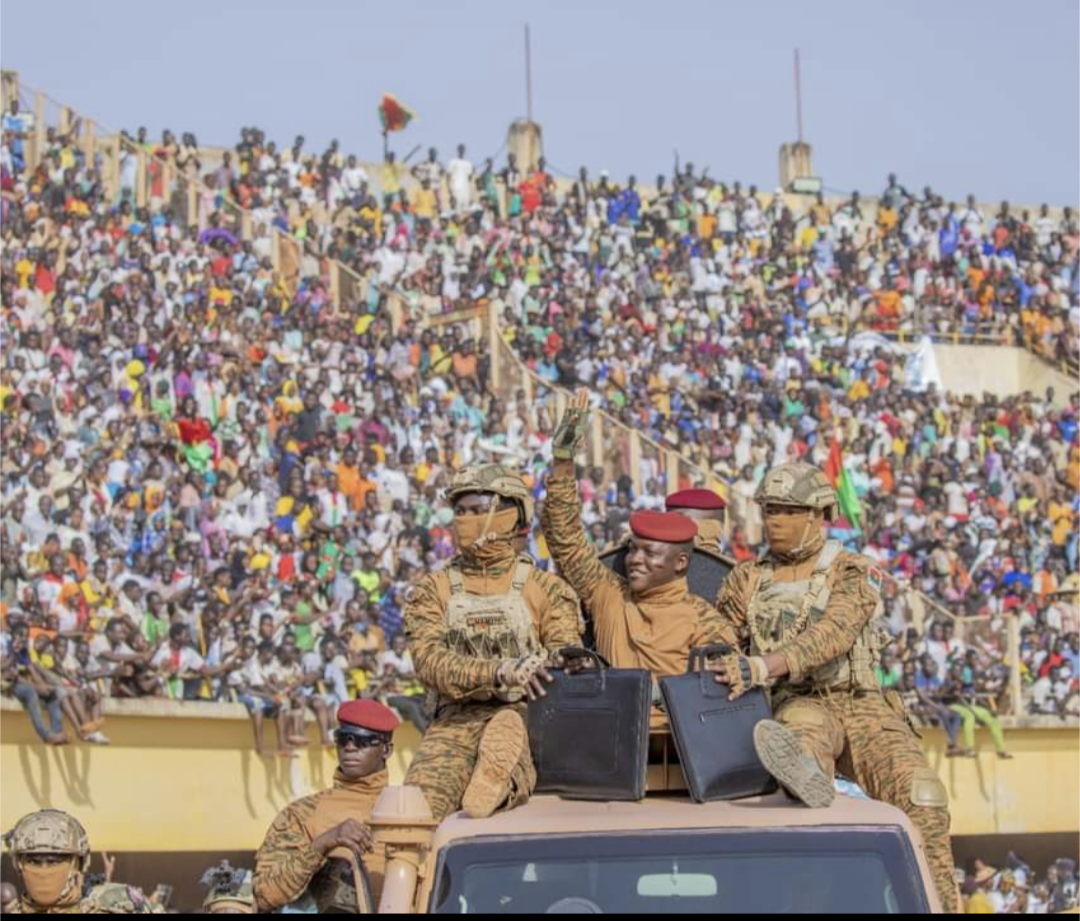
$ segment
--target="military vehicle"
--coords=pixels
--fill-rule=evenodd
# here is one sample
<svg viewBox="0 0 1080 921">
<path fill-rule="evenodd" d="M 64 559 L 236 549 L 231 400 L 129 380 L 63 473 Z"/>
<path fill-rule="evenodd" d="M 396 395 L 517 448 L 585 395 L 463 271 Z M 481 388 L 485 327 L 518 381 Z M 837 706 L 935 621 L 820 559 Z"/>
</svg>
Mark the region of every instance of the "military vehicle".
<svg viewBox="0 0 1080 921">
<path fill-rule="evenodd" d="M 940 913 L 940 905 L 918 833 L 902 811 L 872 800 L 843 795 L 827 810 L 808 810 L 781 793 L 766 797 L 700 805 L 690 801 L 678 765 L 665 760 L 650 767 L 650 795 L 641 803 L 580 802 L 539 795 L 524 807 L 484 820 L 471 820 L 459 814 L 435 825 L 418 790 L 394 787 L 385 793 L 371 820 L 377 843 L 386 849 L 386 873 L 381 886 L 380 913 L 453 914 L 504 913 L 887 913 Z"/>
</svg>

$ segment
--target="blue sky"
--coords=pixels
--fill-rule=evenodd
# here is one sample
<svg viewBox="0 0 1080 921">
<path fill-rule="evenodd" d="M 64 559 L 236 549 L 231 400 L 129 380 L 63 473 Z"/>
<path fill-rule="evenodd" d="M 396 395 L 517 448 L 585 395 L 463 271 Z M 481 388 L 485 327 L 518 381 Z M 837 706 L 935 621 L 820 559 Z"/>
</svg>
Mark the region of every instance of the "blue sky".
<svg viewBox="0 0 1080 921">
<path fill-rule="evenodd" d="M 573 173 L 579 165 L 648 181 L 671 170 L 674 150 L 719 178 L 775 186 L 779 144 L 795 137 L 792 52 L 801 48 L 805 134 L 814 147 L 815 169 L 830 189 L 878 194 L 891 170 L 912 188 L 929 184 L 947 196 L 1065 204 L 1080 202 L 1080 5 L 1074 0 L 1037 0 L 1023 5 L 992 0 L 823 0 L 819 2 L 695 0 L 596 2 L 589 0 L 399 0 L 372 2 L 188 0 L 180 5 L 126 0 L 4 0 L 0 20 L 0 59 L 30 83 L 114 126 L 193 130 L 203 143 L 233 144 L 242 125 L 258 125 L 283 144 L 300 132 L 321 148 L 332 136 L 367 160 L 382 155 L 375 107 L 384 90 L 394 93 L 421 116 L 393 144 L 401 155 L 417 144 L 437 146 L 445 161 L 460 140 L 475 163 L 503 148 L 508 122 L 526 111 L 522 27 L 532 27 L 536 117 L 543 125 L 549 162 Z"/>
</svg>

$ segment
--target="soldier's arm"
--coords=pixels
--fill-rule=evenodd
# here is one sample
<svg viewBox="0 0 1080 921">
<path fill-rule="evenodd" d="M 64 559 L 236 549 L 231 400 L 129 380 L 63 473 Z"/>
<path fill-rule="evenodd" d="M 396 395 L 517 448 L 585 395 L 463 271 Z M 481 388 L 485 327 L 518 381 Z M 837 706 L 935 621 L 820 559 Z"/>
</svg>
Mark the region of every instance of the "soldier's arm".
<svg viewBox="0 0 1080 921">
<path fill-rule="evenodd" d="M 262 913 L 269 913 L 295 901 L 302 896 L 316 872 L 324 865 L 325 858 L 315 850 L 302 820 L 303 803 L 296 803 L 282 811 L 274 821 L 262 846 L 257 853 L 253 885 L 258 911 Z"/>
<path fill-rule="evenodd" d="M 597 596 L 603 588 L 613 585 L 618 586 L 617 577 L 601 562 L 598 552 L 589 540 L 582 521 L 582 504 L 577 485 L 574 466 L 572 462 L 556 462 L 547 483 L 547 494 L 541 522 L 546 542 L 560 574 L 597 617 Z"/>
<path fill-rule="evenodd" d="M 777 651 L 792 681 L 799 681 L 807 674 L 849 653 L 859 636 L 873 617 L 880 599 L 878 592 L 869 583 L 866 562 L 850 559 L 841 564 L 843 568 L 836 581 L 823 619 Z M 770 675 L 777 678 L 776 670 L 770 661 Z"/>
<path fill-rule="evenodd" d="M 546 605 L 542 613 L 540 628 L 540 640 L 545 650 L 552 654 L 558 653 L 563 648 L 580 646 L 583 640 L 584 626 L 582 621 L 580 603 L 575 592 L 565 580 L 539 570 L 534 570 L 534 576 L 538 585 L 545 595 Z"/>
<path fill-rule="evenodd" d="M 496 659 L 486 660 L 456 652 L 450 647 L 444 605 L 437 592 L 435 578 L 430 575 L 425 577 L 414 587 L 404 613 L 405 627 L 409 640 L 417 675 L 428 688 L 456 701 L 464 701 L 479 693 L 490 693 L 497 689 L 497 673 L 501 663 Z"/>
<path fill-rule="evenodd" d="M 735 651 L 739 651 L 744 647 L 743 638 L 733 624 L 723 618 L 713 606 L 701 601 L 699 605 L 699 627 L 691 643 L 692 649 L 721 644 L 729 646 Z"/>
<path fill-rule="evenodd" d="M 747 609 L 749 602 L 749 586 L 751 570 L 749 566 L 738 566 L 727 578 L 721 588 L 715 604 L 715 617 L 707 620 L 706 626 L 716 638 L 712 642 L 726 643 L 734 649 L 745 652 L 749 647 L 749 632 L 747 616 Z"/>
</svg>

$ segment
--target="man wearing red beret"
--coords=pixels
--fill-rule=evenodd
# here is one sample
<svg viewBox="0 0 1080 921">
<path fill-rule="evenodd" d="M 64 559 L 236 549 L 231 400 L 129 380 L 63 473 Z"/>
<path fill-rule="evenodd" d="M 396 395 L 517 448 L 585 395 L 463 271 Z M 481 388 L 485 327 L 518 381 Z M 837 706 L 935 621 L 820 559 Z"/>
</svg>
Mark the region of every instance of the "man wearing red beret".
<svg viewBox="0 0 1080 921">
<path fill-rule="evenodd" d="M 666 504 L 667 511 L 683 515 L 696 522 L 698 529 L 695 546 L 715 554 L 722 553 L 722 540 L 724 536 L 726 502 L 716 493 L 709 489 L 688 489 L 676 493 L 668 497 Z"/>
<path fill-rule="evenodd" d="M 587 430 L 588 390 L 578 391 L 554 437 L 554 463 L 548 482 L 542 525 L 547 544 L 560 571 L 592 613 L 598 651 L 617 668 L 649 669 L 657 679 L 686 673 L 690 649 L 721 642 L 736 643 L 738 635 L 722 626 L 715 608 L 690 592 L 687 576 L 698 530 L 697 523 L 682 514 L 639 512 L 632 516 L 626 580 L 607 568 L 587 536 L 582 521 L 582 505 L 575 476 L 575 456 Z M 664 724 L 662 715 L 654 714 L 654 725 Z"/>
<path fill-rule="evenodd" d="M 351 865 L 342 873 L 337 861 L 362 861 L 369 874 L 379 875 L 384 859 L 372 855 L 373 839 L 367 824 L 377 800 L 388 784 L 387 762 L 393 751 L 392 736 L 400 722 L 392 710 L 373 700 L 357 700 L 345 703 L 337 710 L 339 726 L 334 735 L 339 761 L 332 789 L 293 802 L 276 817 L 257 855 L 253 886 L 259 913 L 268 913 L 297 902 L 299 908 L 323 911 L 335 906 L 325 903 L 324 894 L 332 896 L 339 891 L 338 878 L 352 879 Z"/>
</svg>

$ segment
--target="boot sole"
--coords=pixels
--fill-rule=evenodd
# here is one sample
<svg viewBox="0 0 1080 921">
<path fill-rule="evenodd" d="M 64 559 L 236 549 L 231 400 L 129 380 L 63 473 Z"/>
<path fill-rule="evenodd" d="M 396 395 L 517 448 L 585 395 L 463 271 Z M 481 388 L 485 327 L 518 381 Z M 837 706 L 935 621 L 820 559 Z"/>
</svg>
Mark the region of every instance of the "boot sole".
<svg viewBox="0 0 1080 921">
<path fill-rule="evenodd" d="M 776 722 L 767 720 L 758 724 L 754 731 L 755 748 L 763 766 L 780 784 L 796 798 L 810 808 L 823 809 L 832 805 L 836 797 L 835 786 L 802 749 L 797 736 L 793 732 Z"/>
<path fill-rule="evenodd" d="M 527 732 L 523 720 L 516 712 L 508 711 L 495 716 L 486 729 L 481 740 L 478 760 L 471 780 L 463 799 L 462 807 L 467 816 L 474 819 L 490 818 L 510 796 L 510 780 L 525 751 L 528 740 Z"/>
</svg>

